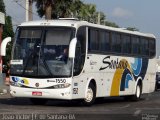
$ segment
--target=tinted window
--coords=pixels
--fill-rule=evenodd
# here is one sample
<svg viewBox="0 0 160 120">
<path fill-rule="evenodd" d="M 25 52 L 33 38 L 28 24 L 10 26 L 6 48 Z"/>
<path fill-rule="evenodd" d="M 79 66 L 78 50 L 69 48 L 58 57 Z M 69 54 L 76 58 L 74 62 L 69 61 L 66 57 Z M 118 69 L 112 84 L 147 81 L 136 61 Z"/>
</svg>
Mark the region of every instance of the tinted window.
<svg viewBox="0 0 160 120">
<path fill-rule="evenodd" d="M 89 50 L 98 50 L 99 45 L 98 44 L 98 30 L 94 29 L 89 29 Z"/>
<path fill-rule="evenodd" d="M 144 38 L 142 38 L 141 41 L 141 54 L 145 56 L 148 56 L 149 54 L 149 43 L 148 39 Z"/>
<path fill-rule="evenodd" d="M 150 39 L 149 42 L 149 56 L 151 57 L 155 56 L 155 48 L 156 50 L 155 44 L 155 40 L 154 39 Z"/>
<path fill-rule="evenodd" d="M 109 52 L 110 50 L 110 45 L 109 32 L 104 31 L 100 31 L 99 39 L 100 43 L 99 46 L 100 44 L 99 49 L 100 47 L 100 51 Z"/>
<path fill-rule="evenodd" d="M 121 38 L 120 34 L 116 33 L 112 33 L 112 52 L 122 53 L 121 52 Z"/>
<path fill-rule="evenodd" d="M 139 37 L 137 37 L 133 36 L 132 39 L 132 53 L 134 54 L 138 54 L 139 56 L 140 52 L 140 46 Z"/>
<path fill-rule="evenodd" d="M 93 51 L 94 52 L 102 54 L 106 53 L 111 54 L 111 53 L 116 55 L 131 56 L 137 56 L 150 57 L 154 57 L 156 52 L 155 47 L 155 39 L 141 36 L 124 33 L 113 31 L 111 31 L 103 29 L 93 28 L 89 28 L 88 34 L 89 32 L 88 39 L 88 49 Z"/>
<path fill-rule="evenodd" d="M 131 53 L 131 40 L 129 35 L 122 35 L 122 45 L 123 43 L 122 53 Z"/>
</svg>

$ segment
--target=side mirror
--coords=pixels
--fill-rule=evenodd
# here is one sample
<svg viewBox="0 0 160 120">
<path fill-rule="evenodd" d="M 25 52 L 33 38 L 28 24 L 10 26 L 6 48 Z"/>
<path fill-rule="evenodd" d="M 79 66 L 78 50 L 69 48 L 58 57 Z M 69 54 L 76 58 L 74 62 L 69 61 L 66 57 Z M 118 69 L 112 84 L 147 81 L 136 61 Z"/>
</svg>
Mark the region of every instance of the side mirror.
<svg viewBox="0 0 160 120">
<path fill-rule="evenodd" d="M 76 46 L 77 42 L 77 38 L 73 38 L 70 43 L 69 48 L 69 56 L 70 58 L 74 58 L 75 56 Z"/>
<path fill-rule="evenodd" d="M 8 37 L 4 39 L 1 44 L 1 56 L 6 56 L 6 47 L 9 41 L 10 42 L 11 41 L 11 37 Z"/>
</svg>

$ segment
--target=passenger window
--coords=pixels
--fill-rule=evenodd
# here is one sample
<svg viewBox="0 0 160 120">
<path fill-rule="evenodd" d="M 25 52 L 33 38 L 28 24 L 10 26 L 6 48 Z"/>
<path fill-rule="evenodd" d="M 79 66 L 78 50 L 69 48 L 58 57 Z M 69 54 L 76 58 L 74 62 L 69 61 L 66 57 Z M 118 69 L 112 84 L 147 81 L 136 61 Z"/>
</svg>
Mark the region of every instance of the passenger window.
<svg viewBox="0 0 160 120">
<path fill-rule="evenodd" d="M 155 55 L 155 48 L 156 50 L 155 44 L 155 40 L 154 39 L 150 39 L 149 42 L 149 55 L 150 57 L 154 57 Z"/>
<path fill-rule="evenodd" d="M 140 53 L 140 46 L 139 37 L 133 36 L 131 40 L 133 41 L 131 41 L 132 43 L 132 54 L 134 54 L 139 55 Z"/>
<path fill-rule="evenodd" d="M 141 41 L 141 54 L 145 56 L 149 56 L 149 44 L 148 39 L 144 38 L 142 38 Z"/>
<path fill-rule="evenodd" d="M 89 50 L 98 50 L 99 48 L 98 35 L 98 30 L 94 29 L 89 29 Z"/>
<path fill-rule="evenodd" d="M 107 52 L 111 51 L 110 50 L 110 43 L 109 36 L 109 32 L 104 31 L 100 31 L 99 42 L 100 40 L 100 48 L 99 46 L 100 50 L 100 51 Z"/>
<path fill-rule="evenodd" d="M 112 52 L 121 53 L 121 38 L 120 34 L 116 33 L 112 33 Z"/>
<path fill-rule="evenodd" d="M 122 35 L 122 42 L 123 46 L 122 49 L 122 53 L 125 53 L 130 54 L 131 52 L 131 39 L 129 35 Z"/>
</svg>

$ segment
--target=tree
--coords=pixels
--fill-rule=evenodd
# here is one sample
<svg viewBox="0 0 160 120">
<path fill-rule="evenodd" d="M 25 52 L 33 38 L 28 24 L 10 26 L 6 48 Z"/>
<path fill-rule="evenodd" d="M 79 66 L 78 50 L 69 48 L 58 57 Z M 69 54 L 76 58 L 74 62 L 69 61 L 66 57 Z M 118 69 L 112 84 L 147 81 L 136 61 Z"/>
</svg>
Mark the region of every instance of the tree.
<svg viewBox="0 0 160 120">
<path fill-rule="evenodd" d="M 7 37 L 12 37 L 13 39 L 14 35 L 12 24 L 12 20 L 10 16 L 6 16 L 5 21 L 4 29 L 3 30 L 2 39 L 3 39 Z M 5 57 L 3 57 L 3 61 L 5 65 L 10 61 L 11 57 L 12 43 L 13 42 L 9 43 L 8 42 L 7 49 L 6 53 L 7 53 Z"/>
<path fill-rule="evenodd" d="M 108 26 L 112 27 L 119 28 L 119 27 L 116 23 L 108 21 L 105 21 L 105 25 Z"/>
<path fill-rule="evenodd" d="M 14 37 L 14 34 L 12 24 L 12 20 L 10 16 L 5 16 L 5 24 L 3 28 L 2 40 L 3 39 L 7 37 Z M 7 64 L 7 62 L 8 64 L 11 58 L 11 55 L 12 43 L 9 43 L 7 46 L 7 54 L 4 58 L 3 56 L 3 61 L 6 66 Z M 5 7 L 3 0 L 0 0 L 0 12 L 6 13 L 5 10 L 6 12 Z"/>
<path fill-rule="evenodd" d="M 58 0 L 56 1 L 55 2 L 55 7 L 56 5 L 54 12 L 53 10 L 52 18 L 60 18 L 58 17 L 63 18 L 68 17 L 70 14 L 70 10 L 71 12 L 70 7 L 72 3 L 72 0 L 66 0 L 68 1 L 62 0 Z"/>
<path fill-rule="evenodd" d="M 4 0 L 0 0 L 0 12 L 5 13 L 6 13 L 5 6 L 5 5 L 3 1 Z"/>
<path fill-rule="evenodd" d="M 62 18 L 71 17 L 77 17 L 78 13 L 79 15 L 80 9 L 79 9 L 83 4 L 84 3 L 79 0 L 68 0 L 66 1 L 62 0 L 58 0 L 55 2 L 56 8 L 55 6 L 55 11 L 53 11 L 53 12 L 55 16 L 55 17 L 52 18 L 58 18 L 58 17 Z"/>
<path fill-rule="evenodd" d="M 68 17 L 73 16 L 77 14 L 78 10 L 82 4 L 83 3 L 79 0 L 66 0 L 68 1 L 62 0 L 34 0 L 32 1 L 36 2 L 37 11 L 40 17 L 46 16 L 45 17 L 45 19 L 53 19 L 61 17 Z"/>
<path fill-rule="evenodd" d="M 54 4 L 55 0 L 34 0 L 32 1 L 36 2 L 37 11 L 40 17 L 43 17 L 45 14 L 45 19 L 51 19 L 52 11 L 54 7 Z"/>
<path fill-rule="evenodd" d="M 80 20 L 84 20 L 89 22 L 96 23 L 97 19 L 96 20 L 97 16 L 96 18 L 97 13 L 96 9 L 96 5 L 92 4 L 83 4 L 85 5 L 81 6 L 80 11 L 78 17 Z"/>
<path fill-rule="evenodd" d="M 55 19 L 59 18 L 74 17 L 79 18 L 79 20 L 83 20 L 94 23 L 98 23 L 98 18 L 99 20 L 100 19 L 100 23 L 101 24 L 108 26 L 117 27 L 119 27 L 116 23 L 108 21 L 106 21 L 106 17 L 104 13 L 102 12 L 97 12 L 96 7 L 96 5 L 92 4 L 85 4 L 80 0 L 34 0 L 34 2 L 36 2 L 37 11 L 40 17 L 46 16 L 44 17 L 47 19 Z M 99 15 L 100 13 L 100 18 Z"/>
<path fill-rule="evenodd" d="M 127 30 L 132 31 L 138 31 L 140 30 L 134 27 L 127 27 Z"/>
</svg>

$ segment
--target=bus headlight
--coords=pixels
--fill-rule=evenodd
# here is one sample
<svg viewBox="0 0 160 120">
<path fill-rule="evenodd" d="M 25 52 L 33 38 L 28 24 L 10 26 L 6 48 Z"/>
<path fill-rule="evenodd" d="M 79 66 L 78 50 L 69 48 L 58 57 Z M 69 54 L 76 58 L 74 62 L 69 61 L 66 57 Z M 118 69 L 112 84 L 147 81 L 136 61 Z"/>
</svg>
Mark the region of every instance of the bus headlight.
<svg viewBox="0 0 160 120">
<path fill-rule="evenodd" d="M 10 85 L 13 86 L 14 86 L 18 87 L 23 86 L 17 82 L 10 81 Z"/>
<path fill-rule="evenodd" d="M 61 84 L 55 85 L 53 87 L 54 89 L 65 88 L 69 87 L 71 84 L 67 83 L 63 84 Z"/>
</svg>

